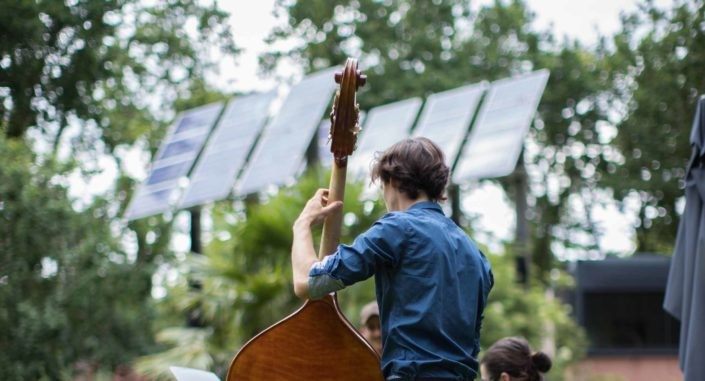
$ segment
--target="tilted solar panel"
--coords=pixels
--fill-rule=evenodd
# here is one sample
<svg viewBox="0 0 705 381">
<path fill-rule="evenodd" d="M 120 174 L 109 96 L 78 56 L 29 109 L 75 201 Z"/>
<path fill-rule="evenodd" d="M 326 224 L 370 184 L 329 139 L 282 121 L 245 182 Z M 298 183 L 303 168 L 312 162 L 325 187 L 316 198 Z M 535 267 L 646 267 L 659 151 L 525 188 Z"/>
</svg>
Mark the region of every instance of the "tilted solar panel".
<svg viewBox="0 0 705 381">
<path fill-rule="evenodd" d="M 180 203 L 179 208 L 185 208 L 227 198 L 233 188 L 234 182 L 263 127 L 267 120 L 269 107 L 276 95 L 276 91 L 236 97 L 229 102 L 211 136 L 190 177 L 191 180 Z"/>
<path fill-rule="evenodd" d="M 180 186 L 191 168 L 204 143 L 222 110 L 223 106 L 222 101 L 183 112 L 170 127 L 153 163 L 146 179 L 139 187 L 126 210 L 125 217 L 130 220 L 137 219 L 164 212 L 170 209 L 178 199 L 181 190 Z"/>
<path fill-rule="evenodd" d="M 331 68 L 309 75 L 291 89 L 279 112 L 265 128 L 263 133 L 241 178 L 237 183 L 235 193 L 239 195 L 245 195 L 260 191 L 271 185 L 282 185 L 294 179 L 301 169 L 304 162 L 305 153 L 316 133 L 337 86 L 334 80 L 334 74 L 337 68 Z"/>
<path fill-rule="evenodd" d="M 451 167 L 455 161 L 461 146 L 468 132 L 471 122 L 481 98 L 489 85 L 483 82 L 433 94 L 428 97 L 426 101 L 413 135 L 427 137 L 439 145 L 446 155 L 446 163 Z"/>
<path fill-rule="evenodd" d="M 489 178 L 505 176 L 511 173 L 514 169 L 522 149 L 524 140 L 546 85 L 549 75 L 549 70 L 540 70 L 518 77 L 505 79 L 493 82 L 479 112 L 475 125 L 472 129 L 454 170 L 453 181 L 458 183 L 471 179 Z"/>
<path fill-rule="evenodd" d="M 422 103 L 421 98 L 412 98 L 376 107 L 368 111 L 358 138 L 358 147 L 350 157 L 348 167 L 349 173 L 356 178 L 363 178 L 368 176 L 371 163 L 376 152 L 384 150 L 396 142 L 409 136 L 412 125 L 416 118 Z"/>
</svg>

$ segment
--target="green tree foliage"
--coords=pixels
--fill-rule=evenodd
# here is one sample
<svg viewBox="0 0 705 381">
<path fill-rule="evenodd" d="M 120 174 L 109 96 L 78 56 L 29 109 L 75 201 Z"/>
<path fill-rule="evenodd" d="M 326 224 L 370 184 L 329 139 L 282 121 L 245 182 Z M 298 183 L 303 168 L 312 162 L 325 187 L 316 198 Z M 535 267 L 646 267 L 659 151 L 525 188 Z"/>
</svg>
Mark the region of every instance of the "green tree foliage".
<svg viewBox="0 0 705 381">
<path fill-rule="evenodd" d="M 454 51 L 460 48 L 458 41 L 459 28 L 454 24 L 454 17 L 469 13 L 467 2 L 457 1 L 430 2 L 426 1 L 392 1 L 388 2 L 370 1 L 317 1 L 306 4 L 277 2 L 280 7 L 285 7 L 289 17 L 289 23 L 273 33 L 272 40 L 293 38 L 303 40 L 304 44 L 291 50 L 274 52 L 261 58 L 266 67 L 275 67 L 281 58 L 293 59 L 309 71 L 344 63 L 347 56 L 362 57 L 364 66 L 371 68 L 366 73 L 369 79 L 360 99 L 362 108 L 378 105 L 451 87 L 468 80 L 459 76 L 435 76 L 455 54 Z M 421 73 L 431 73 L 422 77 Z"/>
<path fill-rule="evenodd" d="M 225 22 L 227 15 L 214 6 L 206 7 L 193 0 L 179 0 L 148 5 L 135 0 L 111 1 L 22 2 L 10 1 L 3 5 L 4 12 L 0 17 L 3 39 L 0 43 L 0 125 L 7 137 L 22 137 L 30 127 L 38 127 L 56 146 L 69 123 L 81 123 L 85 132 L 97 127 L 107 148 L 112 149 L 119 144 L 130 143 L 151 133 L 153 122 L 144 123 L 150 99 L 157 102 L 156 109 L 163 113 L 174 99 L 187 97 L 190 79 L 202 77 L 204 69 L 213 64 L 208 52 L 218 48 L 228 55 L 237 52 Z M 163 131 L 158 130 L 156 140 Z M 156 119 L 164 119 L 164 114 Z"/>
<path fill-rule="evenodd" d="M 68 112 L 81 117 L 89 115 L 88 105 L 95 81 L 106 77 L 109 72 L 105 67 L 107 51 L 98 55 L 104 37 L 115 34 L 115 26 L 105 22 L 106 15 L 120 10 L 122 1 L 107 1 L 103 2 L 75 2 L 71 5 L 56 1 L 51 4 L 31 2 L 6 2 L 0 21 L 3 37 L 0 47 L 2 62 L 0 74 L 0 87 L 5 88 L 2 97 L 2 126 L 7 137 L 21 137 L 29 127 L 41 120 L 48 122 L 54 121 L 65 125 Z M 38 99 L 45 99 L 45 104 L 37 104 Z"/>
<path fill-rule="evenodd" d="M 679 218 L 676 208 L 677 200 L 683 196 L 682 190 L 686 165 L 690 155 L 689 136 L 697 100 L 705 91 L 705 77 L 701 74 L 705 57 L 705 7 L 698 1 L 679 0 L 668 10 L 659 9 L 652 1 L 644 1 L 640 11 L 624 18 L 622 31 L 615 37 L 616 52 L 612 58 L 618 71 L 614 76 L 615 88 L 625 114 L 618 126 L 619 132 L 615 144 L 622 156 L 609 162 L 604 185 L 614 189 L 616 198 L 635 200 L 638 206 L 637 251 L 670 253 L 673 247 Z"/>
<path fill-rule="evenodd" d="M 599 245 L 599 230 L 592 215 L 592 207 L 598 203 L 609 201 L 601 198 L 597 184 L 604 171 L 606 161 L 614 151 L 603 127 L 609 125 L 610 85 L 604 45 L 599 45 L 594 52 L 590 52 L 577 43 L 566 43 L 553 50 L 542 52 L 530 59 L 536 66 L 550 69 L 551 75 L 540 104 L 536 119 L 529 133 L 531 145 L 524 150 L 530 191 L 528 197 L 530 210 L 527 216 L 531 223 L 531 250 L 534 263 L 539 271 L 539 279 L 546 281 L 550 270 L 559 265 L 552 254 L 558 251 L 564 254 L 578 253 L 575 257 L 586 257 L 590 254 L 602 254 Z M 516 193 L 514 175 L 502 180 L 510 194 Z M 579 234 L 590 239 L 578 239 Z"/>
<path fill-rule="evenodd" d="M 0 24 L 0 128 L 3 137 L 0 146 L 3 168 L 0 172 L 0 256 L 0 294 L 4 308 L 0 313 L 1 379 L 72 379 L 75 368 L 102 369 L 109 373 L 136 356 L 145 353 L 152 344 L 151 278 L 158 262 L 170 262 L 171 217 L 154 217 L 125 224 L 121 218 L 136 182 L 125 172 L 124 151 L 136 146 L 154 154 L 175 111 L 220 99 L 224 96 L 208 90 L 202 78 L 215 63 L 213 53 L 237 54 L 226 23 L 227 15 L 212 4 L 186 0 L 164 2 L 87 0 L 83 1 L 4 1 Z M 77 177 L 88 179 L 99 171 L 98 159 L 112 158 L 119 174 L 113 189 L 88 201 L 69 198 L 69 185 Z"/>
<path fill-rule="evenodd" d="M 522 1 L 498 2 L 473 15 L 467 1 L 452 0 L 424 1 L 409 0 L 381 1 L 359 1 L 339 0 L 332 2 L 325 1 L 295 2 L 277 1 L 278 7 L 289 15 L 288 24 L 275 30 L 270 38 L 273 42 L 289 39 L 303 42 L 288 50 L 276 50 L 262 56 L 261 60 L 265 68 L 273 68 L 282 61 L 293 60 L 309 71 L 343 63 L 348 56 L 359 57 L 369 79 L 360 97 L 361 107 L 365 109 L 413 96 L 424 96 L 465 84 L 498 78 L 531 69 L 531 62 L 525 61 L 529 54 L 537 54 L 539 35 L 527 28 L 533 18 Z"/>
<path fill-rule="evenodd" d="M 151 291 L 150 278 L 153 268 L 147 264 L 133 262 L 121 246 L 115 233 L 115 209 L 108 200 L 100 200 L 79 212 L 74 210 L 63 177 L 72 166 L 49 161 L 40 162 L 23 142 L 0 137 L 0 237 L 0 332 L 0 379 L 7 380 L 70 379 L 79 364 L 92 368 L 113 369 L 147 350 L 152 342 L 151 329 L 152 309 L 147 298 Z"/>
<path fill-rule="evenodd" d="M 41 144 L 53 145 L 52 156 L 62 147 L 68 153 L 62 156 L 80 156 L 83 160 L 74 162 L 85 177 L 92 174 L 87 168 L 94 167 L 98 156 L 106 152 L 114 159 L 120 174 L 114 190 L 122 212 L 130 198 L 136 183 L 125 173 L 122 152 L 131 145 L 143 146 L 153 155 L 166 131 L 166 123 L 180 107 L 193 107 L 223 97 L 205 90 L 204 71 L 216 65 L 212 53 L 237 54 L 226 21 L 227 15 L 214 5 L 204 5 L 194 0 L 181 0 L 151 3 L 134 0 L 121 1 L 13 2 L 4 5 L 1 26 L 4 38 L 0 44 L 0 127 L 7 137 L 24 138 L 27 131 L 35 131 L 34 138 Z M 138 261 L 148 261 L 162 253 L 170 238 L 169 219 L 153 218 L 130 223 L 128 234 L 135 234 L 138 246 Z M 178 99 L 193 99 L 192 103 L 177 102 Z M 68 129 L 73 129 L 67 139 L 63 139 Z"/>
</svg>

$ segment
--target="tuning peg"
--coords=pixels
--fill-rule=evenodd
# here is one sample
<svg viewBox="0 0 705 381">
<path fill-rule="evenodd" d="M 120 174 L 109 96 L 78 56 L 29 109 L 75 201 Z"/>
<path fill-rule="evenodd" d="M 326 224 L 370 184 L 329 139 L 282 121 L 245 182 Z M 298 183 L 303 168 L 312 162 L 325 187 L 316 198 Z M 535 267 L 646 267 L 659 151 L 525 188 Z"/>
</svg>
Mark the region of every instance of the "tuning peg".
<svg viewBox="0 0 705 381">
<path fill-rule="evenodd" d="M 357 83 L 357 88 L 364 86 L 366 84 L 367 76 L 363 74 L 362 73 L 360 70 L 357 70 L 356 73 L 357 78 L 356 85 Z"/>
</svg>

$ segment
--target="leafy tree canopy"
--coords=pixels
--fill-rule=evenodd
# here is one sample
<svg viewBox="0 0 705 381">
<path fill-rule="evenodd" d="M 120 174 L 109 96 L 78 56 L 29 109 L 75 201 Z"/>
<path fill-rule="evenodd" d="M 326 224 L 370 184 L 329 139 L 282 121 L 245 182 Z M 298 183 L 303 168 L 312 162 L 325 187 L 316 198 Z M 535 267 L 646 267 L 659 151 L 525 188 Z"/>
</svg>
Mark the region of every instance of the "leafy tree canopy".
<svg viewBox="0 0 705 381">
<path fill-rule="evenodd" d="M 626 16 L 623 21 L 624 29 L 614 37 L 616 52 L 610 58 L 618 72 L 614 74 L 614 89 L 624 116 L 618 125 L 619 132 L 614 143 L 621 155 L 608 162 L 604 185 L 614 190 L 615 197 L 637 206 L 637 252 L 672 253 L 679 217 L 677 206 L 683 195 L 685 168 L 691 153 L 689 138 L 697 100 L 705 93 L 705 79 L 701 73 L 705 59 L 705 9 L 699 1 L 677 0 L 670 9 L 660 9 L 651 1 L 644 2 L 639 12 Z"/>
<path fill-rule="evenodd" d="M 156 217 L 126 224 L 121 218 L 135 181 L 124 171 L 123 150 L 136 145 L 154 153 L 175 110 L 221 99 L 223 95 L 207 89 L 202 74 L 213 66 L 213 52 L 237 54 L 225 20 L 227 15 L 214 6 L 188 0 L 161 2 L 87 0 L 83 1 L 7 1 L 0 16 L 0 143 L 0 218 L 0 300 L 4 306 L 0 316 L 1 378 L 11 380 L 38 379 L 73 379 L 79 368 L 87 372 L 104 371 L 110 374 L 133 358 L 153 349 L 153 306 L 151 302 L 151 279 L 159 262 L 170 261 L 171 219 Z M 118 177 L 111 191 L 80 203 L 70 196 L 69 186 L 75 177 L 88 178 L 97 172 L 97 160 L 105 155 L 116 163 Z"/>
<path fill-rule="evenodd" d="M 4 37 L 0 45 L 0 126 L 7 137 L 22 137 L 30 128 L 38 128 L 46 140 L 57 144 L 68 125 L 80 125 L 79 138 L 87 139 L 96 133 L 110 151 L 120 144 L 131 144 L 146 135 L 152 145 L 161 135 L 161 129 L 152 137 L 154 121 L 170 119 L 171 101 L 188 97 L 190 80 L 202 78 L 205 69 L 213 66 L 213 49 L 226 54 L 237 53 L 226 23 L 227 15 L 215 6 L 205 6 L 194 0 L 176 0 L 149 5 L 136 0 L 105 1 L 27 2 L 8 2 L 0 19 L 0 31 Z"/>
<path fill-rule="evenodd" d="M 151 274 L 154 268 L 147 263 L 136 263 L 122 247 L 115 232 L 114 209 L 110 200 L 99 200 L 79 213 L 74 210 L 62 177 L 71 166 L 50 161 L 39 163 L 24 142 L 0 137 L 0 160 L 3 164 L 0 169 L 0 303 L 4 306 L 0 312 L 0 378 L 7 380 L 48 379 L 73 379 L 74 369 L 82 364 L 89 368 L 114 369 L 149 349 L 152 342 L 150 321 L 153 315 L 148 298 L 151 292 Z"/>
</svg>

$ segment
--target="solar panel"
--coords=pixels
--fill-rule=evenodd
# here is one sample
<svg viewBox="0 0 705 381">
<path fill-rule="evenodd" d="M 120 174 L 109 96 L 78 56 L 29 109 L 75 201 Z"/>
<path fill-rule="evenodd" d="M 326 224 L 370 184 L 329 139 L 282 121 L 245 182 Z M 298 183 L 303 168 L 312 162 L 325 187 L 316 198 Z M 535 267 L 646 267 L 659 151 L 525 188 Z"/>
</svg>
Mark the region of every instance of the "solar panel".
<svg viewBox="0 0 705 381">
<path fill-rule="evenodd" d="M 237 176 L 244 164 L 247 156 L 260 133 L 266 121 L 270 105 L 276 95 L 276 91 L 237 97 L 230 101 L 209 140 L 195 168 L 190 177 L 191 181 L 178 207 L 183 208 L 224 199 L 229 195 Z"/>
<path fill-rule="evenodd" d="M 284 102 L 278 114 L 266 127 L 258 144 L 241 178 L 236 186 L 236 195 L 245 195 L 259 191 L 270 185 L 281 185 L 294 178 L 301 168 L 304 160 L 305 152 L 315 135 L 328 105 L 337 86 L 334 80 L 334 73 L 337 68 L 330 68 L 310 75 L 294 86 Z"/>
<path fill-rule="evenodd" d="M 483 82 L 434 94 L 428 97 L 426 101 L 418 123 L 414 131 L 414 136 L 423 136 L 429 138 L 441 147 L 446 155 L 446 162 L 450 167 L 454 163 L 462 143 L 465 138 L 480 100 L 489 85 Z"/>
<path fill-rule="evenodd" d="M 221 102 L 203 106 L 183 112 L 171 126 L 157 154 L 147 178 L 140 186 L 127 209 L 124 216 L 130 220 L 138 219 L 167 211 L 178 199 L 180 187 L 183 178 L 188 174 L 210 131 L 221 112 L 223 104 Z"/>
<path fill-rule="evenodd" d="M 518 77 L 505 79 L 493 82 L 478 115 L 477 120 L 463 149 L 453 174 L 453 182 L 458 183 L 471 179 L 499 177 L 510 174 L 514 169 L 521 151 L 526 133 L 527 133 L 549 76 L 549 70 L 541 70 Z"/>
<path fill-rule="evenodd" d="M 409 136 L 411 127 L 417 116 L 422 102 L 420 98 L 411 98 L 373 108 L 368 113 L 358 139 L 358 147 L 350 158 L 348 168 L 351 175 L 361 179 L 369 174 L 370 165 L 376 152 L 384 150 L 396 142 Z"/>
<path fill-rule="evenodd" d="M 331 167 L 333 160 L 333 156 L 330 150 L 330 129 L 331 123 L 329 118 L 326 118 L 321 121 L 317 133 L 317 141 L 318 155 L 319 161 L 322 166 L 327 168 Z"/>
</svg>

